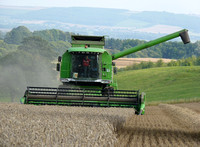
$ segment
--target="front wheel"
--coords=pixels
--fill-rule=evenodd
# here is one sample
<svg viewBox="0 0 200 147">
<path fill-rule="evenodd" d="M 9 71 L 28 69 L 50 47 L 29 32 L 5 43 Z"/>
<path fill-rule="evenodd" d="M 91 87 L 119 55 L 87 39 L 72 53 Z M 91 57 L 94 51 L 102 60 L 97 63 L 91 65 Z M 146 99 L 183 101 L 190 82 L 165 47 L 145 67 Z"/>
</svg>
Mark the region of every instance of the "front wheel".
<svg viewBox="0 0 200 147">
<path fill-rule="evenodd" d="M 145 109 L 139 111 L 135 111 L 135 114 L 138 115 L 144 115 L 145 113 Z"/>
<path fill-rule="evenodd" d="M 104 90 L 103 88 L 101 92 L 103 96 L 115 95 L 114 94 L 114 88 L 112 87 L 105 87 Z"/>
</svg>

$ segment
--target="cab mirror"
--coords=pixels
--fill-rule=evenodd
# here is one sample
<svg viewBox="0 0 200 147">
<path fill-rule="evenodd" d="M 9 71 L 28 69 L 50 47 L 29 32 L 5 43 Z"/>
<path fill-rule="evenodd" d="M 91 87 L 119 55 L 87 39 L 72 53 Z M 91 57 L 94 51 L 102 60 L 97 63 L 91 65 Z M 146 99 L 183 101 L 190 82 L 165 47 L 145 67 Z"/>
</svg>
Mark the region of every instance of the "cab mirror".
<svg viewBox="0 0 200 147">
<path fill-rule="evenodd" d="M 56 70 L 59 71 L 60 71 L 60 63 L 57 63 Z"/>
<path fill-rule="evenodd" d="M 58 56 L 58 62 L 61 62 L 62 57 L 60 56 Z"/>
</svg>

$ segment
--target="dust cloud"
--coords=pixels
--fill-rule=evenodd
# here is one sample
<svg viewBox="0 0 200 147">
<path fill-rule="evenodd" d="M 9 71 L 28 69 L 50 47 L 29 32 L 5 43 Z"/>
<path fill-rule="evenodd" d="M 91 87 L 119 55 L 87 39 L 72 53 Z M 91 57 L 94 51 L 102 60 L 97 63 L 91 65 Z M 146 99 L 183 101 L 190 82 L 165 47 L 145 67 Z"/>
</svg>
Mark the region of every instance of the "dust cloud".
<svg viewBox="0 0 200 147">
<path fill-rule="evenodd" d="M 56 67 L 47 60 L 41 57 L 36 56 L 38 57 L 29 58 L 31 59 L 29 61 L 23 60 L 15 60 L 16 62 L 15 63 L 0 65 L 0 101 L 4 101 L 8 102 L 12 101 L 13 102 L 19 102 L 20 98 L 23 96 L 27 86 L 46 87 L 57 87 L 60 83 L 56 76 L 58 74 L 55 70 Z M 26 65 L 26 62 L 30 62 L 28 63 Z"/>
</svg>

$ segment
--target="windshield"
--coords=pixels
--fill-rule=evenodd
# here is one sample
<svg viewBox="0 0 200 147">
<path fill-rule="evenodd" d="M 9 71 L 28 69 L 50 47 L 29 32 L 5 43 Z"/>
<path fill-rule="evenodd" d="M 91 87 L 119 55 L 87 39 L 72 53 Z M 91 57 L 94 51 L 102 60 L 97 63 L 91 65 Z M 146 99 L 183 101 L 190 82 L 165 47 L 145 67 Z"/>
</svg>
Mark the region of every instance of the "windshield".
<svg viewBox="0 0 200 147">
<path fill-rule="evenodd" d="M 90 78 L 94 79 L 99 78 L 99 68 L 98 64 L 99 62 L 99 58 L 97 54 L 72 54 L 72 78 Z"/>
</svg>

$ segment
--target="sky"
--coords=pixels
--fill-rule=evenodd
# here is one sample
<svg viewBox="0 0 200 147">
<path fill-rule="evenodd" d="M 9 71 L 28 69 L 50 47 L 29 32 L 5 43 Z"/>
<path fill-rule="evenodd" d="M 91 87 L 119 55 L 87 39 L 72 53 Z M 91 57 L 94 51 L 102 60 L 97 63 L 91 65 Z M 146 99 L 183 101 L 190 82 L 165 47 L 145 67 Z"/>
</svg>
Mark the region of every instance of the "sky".
<svg viewBox="0 0 200 147">
<path fill-rule="evenodd" d="M 32 6 L 53 7 L 91 7 L 108 8 L 112 8 L 127 9 L 133 11 L 165 11 L 174 13 L 191 14 L 200 14 L 200 0 L 0 0 L 0 5 L 9 6 Z"/>
</svg>

